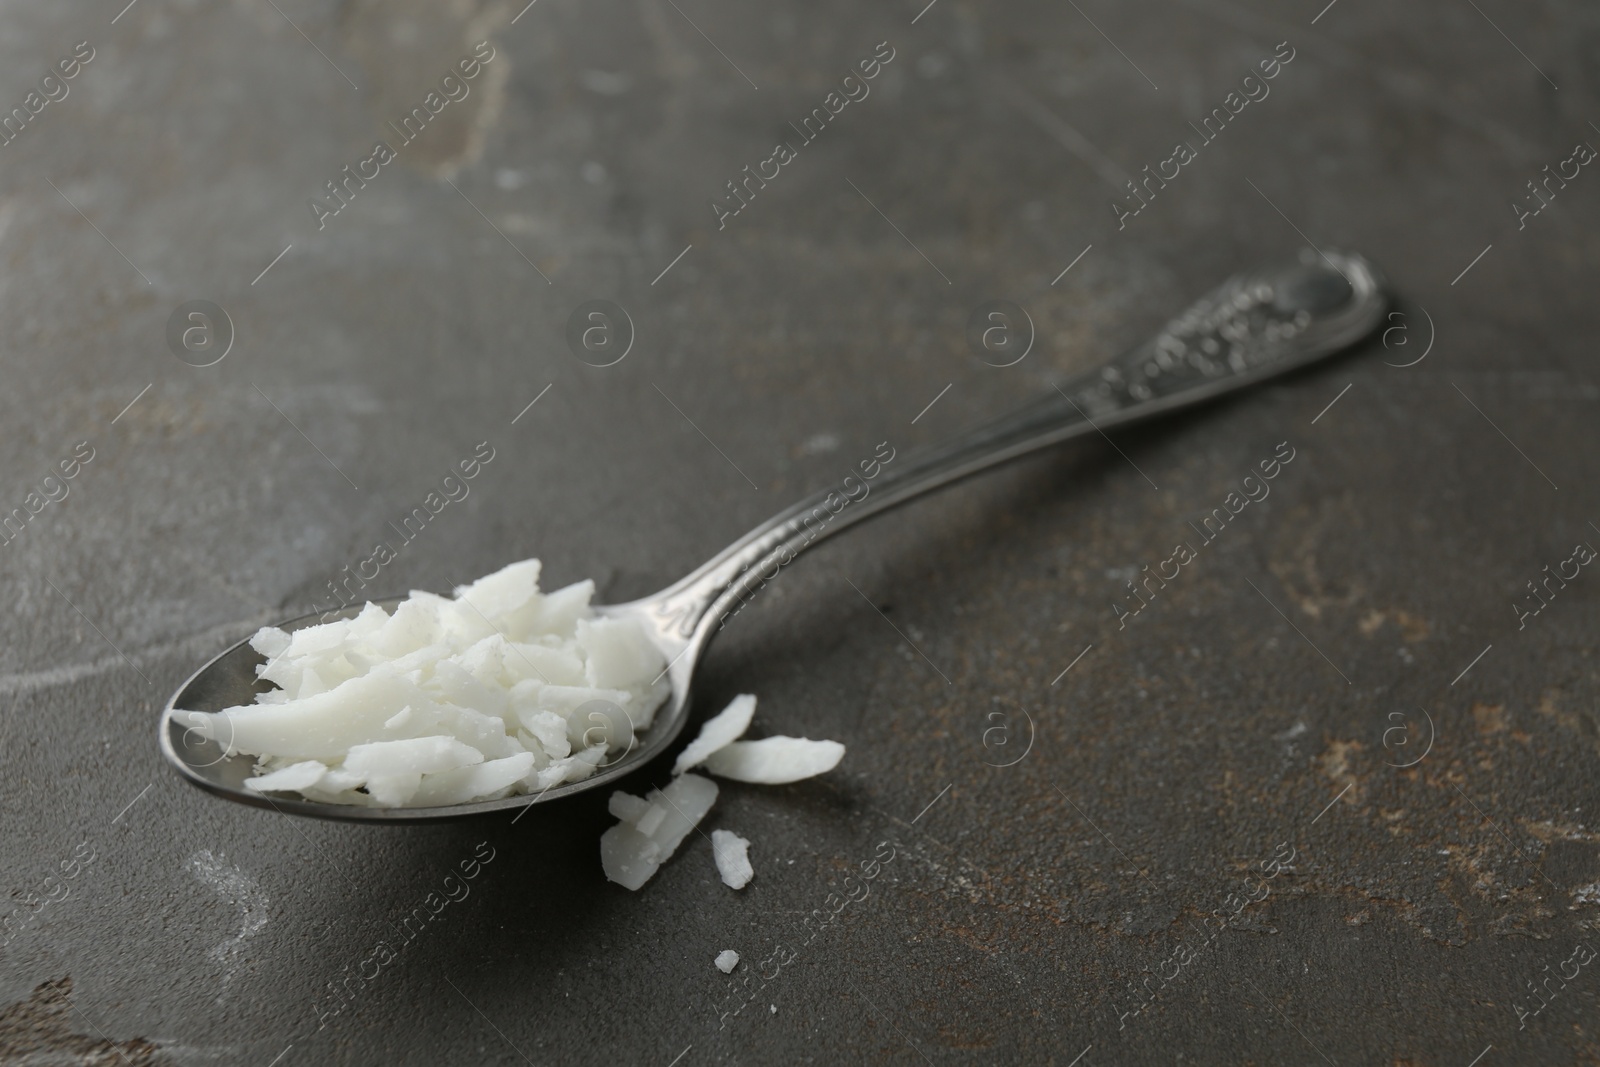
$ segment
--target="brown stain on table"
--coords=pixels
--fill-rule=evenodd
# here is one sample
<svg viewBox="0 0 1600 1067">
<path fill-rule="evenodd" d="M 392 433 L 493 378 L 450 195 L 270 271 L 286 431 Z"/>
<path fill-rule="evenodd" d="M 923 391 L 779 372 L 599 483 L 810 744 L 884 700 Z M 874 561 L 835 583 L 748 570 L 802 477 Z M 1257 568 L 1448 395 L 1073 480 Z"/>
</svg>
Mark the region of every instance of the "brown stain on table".
<svg viewBox="0 0 1600 1067">
<path fill-rule="evenodd" d="M 70 975 L 39 984 L 27 998 L 0 1009 L 0 1064 L 45 1063 L 73 1063 L 88 1067 L 107 1067 L 118 1063 L 133 1067 L 165 1067 L 172 1062 L 148 1039 L 137 1037 L 118 1042 L 100 1035 L 91 1036 L 73 1029 L 82 1013 L 75 1013 L 71 1000 L 73 984 Z"/>
</svg>

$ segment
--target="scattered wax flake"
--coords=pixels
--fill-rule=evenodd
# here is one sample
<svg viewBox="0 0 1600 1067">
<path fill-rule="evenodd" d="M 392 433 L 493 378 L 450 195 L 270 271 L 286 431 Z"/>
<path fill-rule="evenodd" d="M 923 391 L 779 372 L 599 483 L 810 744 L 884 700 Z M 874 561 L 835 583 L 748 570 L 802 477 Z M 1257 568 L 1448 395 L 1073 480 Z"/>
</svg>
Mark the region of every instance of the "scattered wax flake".
<svg viewBox="0 0 1600 1067">
<path fill-rule="evenodd" d="M 620 813 L 638 811 L 631 798 L 618 805 L 615 795 L 610 809 L 623 820 L 602 834 L 600 845 L 602 865 L 607 878 L 631 890 L 639 889 L 671 855 L 711 808 L 718 794 L 718 787 L 709 779 L 693 774 L 686 774 L 676 778 L 663 789 L 651 791 L 644 799 L 648 810 L 639 814 L 637 822 L 630 821 Z M 652 814 L 650 809 L 663 809 L 665 814 L 651 822 L 650 833 L 643 832 L 640 827 Z"/>
<path fill-rule="evenodd" d="M 705 769 L 714 775 L 739 781 L 763 784 L 782 784 L 801 780 L 833 769 L 843 757 L 845 750 L 843 745 L 835 741 L 775 736 L 755 741 L 735 741 L 715 752 L 705 761 Z"/>
<path fill-rule="evenodd" d="M 743 888 L 753 878 L 753 869 L 748 857 L 749 841 L 737 834 L 727 830 L 718 829 L 712 832 L 711 838 L 716 865 L 724 883 L 735 890 Z"/>
<path fill-rule="evenodd" d="M 645 815 L 640 818 L 635 825 L 639 832 L 647 836 L 652 835 L 665 819 L 667 812 L 666 807 L 661 805 L 651 805 Z"/>
<path fill-rule="evenodd" d="M 725 974 L 730 974 L 738 965 L 740 958 L 739 952 L 728 949 L 719 953 L 714 961 L 717 968 Z"/>
<path fill-rule="evenodd" d="M 650 810 L 650 805 L 642 798 L 618 790 L 611 795 L 608 802 L 608 811 L 621 822 L 636 823 Z"/>
<path fill-rule="evenodd" d="M 674 773 L 679 774 L 699 765 L 716 752 L 741 737 L 750 725 L 756 705 L 756 696 L 748 694 L 738 695 L 716 716 L 705 723 L 696 739 L 687 746 L 679 756 L 674 766 Z"/>
</svg>

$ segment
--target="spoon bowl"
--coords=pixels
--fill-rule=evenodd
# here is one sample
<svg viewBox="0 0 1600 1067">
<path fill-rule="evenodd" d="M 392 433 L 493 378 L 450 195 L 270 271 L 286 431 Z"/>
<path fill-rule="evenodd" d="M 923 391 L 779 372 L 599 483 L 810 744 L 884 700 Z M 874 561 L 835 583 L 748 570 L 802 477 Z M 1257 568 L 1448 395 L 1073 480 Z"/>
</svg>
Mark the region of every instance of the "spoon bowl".
<svg viewBox="0 0 1600 1067">
<path fill-rule="evenodd" d="M 685 677 L 682 685 L 673 677 L 673 693 L 657 711 L 650 729 L 640 732 L 626 751 L 612 755 L 588 779 L 564 783 L 536 793 L 434 808 L 411 807 L 379 808 L 313 801 L 290 793 L 266 794 L 247 789 L 243 783 L 252 776 L 257 757 L 241 753 L 229 755 L 224 745 L 181 721 L 183 712 L 211 712 L 253 703 L 256 694 L 274 688 L 257 677 L 257 668 L 267 660 L 245 640 L 233 645 L 196 671 L 173 695 L 159 721 L 159 745 L 168 762 L 189 782 L 221 798 L 282 813 L 346 821 L 401 823 L 432 821 L 444 815 L 460 817 L 524 808 L 531 803 L 557 799 L 590 788 L 633 771 L 662 753 L 679 736 L 688 718 L 690 688 Z M 285 632 L 356 616 L 361 608 L 353 605 L 342 610 L 307 615 L 274 625 Z M 595 606 L 597 616 L 639 615 L 629 606 Z M 391 614 L 406 597 L 392 597 L 371 601 Z"/>
<path fill-rule="evenodd" d="M 350 821 L 408 823 L 518 809 L 611 784 L 654 760 L 672 744 L 687 723 L 693 671 L 713 636 L 745 600 L 808 547 L 859 522 L 945 485 L 1050 445 L 1187 408 L 1298 368 L 1352 345 L 1375 330 L 1389 305 L 1384 280 L 1376 268 L 1358 254 L 1306 249 L 1296 260 L 1234 276 L 1167 323 L 1153 339 L 1101 367 L 1063 383 L 1032 404 L 895 465 L 896 451 L 885 442 L 848 477 L 767 520 L 677 583 L 641 601 L 594 607 L 597 616 L 631 619 L 640 625 L 665 658 L 672 692 L 647 731 L 633 736 L 628 748 L 581 781 L 563 783 L 535 793 L 448 806 L 383 808 L 327 803 L 245 789 L 257 758 L 228 752 L 178 716 L 249 704 L 268 685 L 256 676 L 263 657 L 244 641 L 225 651 L 190 677 L 166 705 L 159 723 L 160 746 L 167 759 L 189 781 L 221 798 L 291 814 Z M 341 612 L 299 617 L 280 626 L 287 632 L 358 613 L 353 605 Z M 375 601 L 390 612 L 403 598 Z"/>
</svg>

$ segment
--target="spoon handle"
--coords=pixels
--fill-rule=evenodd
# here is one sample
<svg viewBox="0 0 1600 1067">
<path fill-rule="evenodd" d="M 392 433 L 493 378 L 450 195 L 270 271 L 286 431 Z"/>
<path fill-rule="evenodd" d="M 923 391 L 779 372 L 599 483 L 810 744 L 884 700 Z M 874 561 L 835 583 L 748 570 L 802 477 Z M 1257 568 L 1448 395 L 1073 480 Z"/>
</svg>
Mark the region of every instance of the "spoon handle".
<svg viewBox="0 0 1600 1067">
<path fill-rule="evenodd" d="M 1297 262 L 1236 275 L 1195 303 L 1145 343 L 1098 369 L 1075 377 L 1026 406 L 907 459 L 892 463 L 894 453 L 861 463 L 861 471 L 769 518 L 675 585 L 649 598 L 659 633 L 676 641 L 702 646 L 743 601 L 806 548 L 861 521 L 967 476 L 1070 438 L 1136 422 L 1208 400 L 1283 373 L 1338 351 L 1372 332 L 1389 304 L 1382 275 L 1359 254 L 1305 251 Z"/>
</svg>

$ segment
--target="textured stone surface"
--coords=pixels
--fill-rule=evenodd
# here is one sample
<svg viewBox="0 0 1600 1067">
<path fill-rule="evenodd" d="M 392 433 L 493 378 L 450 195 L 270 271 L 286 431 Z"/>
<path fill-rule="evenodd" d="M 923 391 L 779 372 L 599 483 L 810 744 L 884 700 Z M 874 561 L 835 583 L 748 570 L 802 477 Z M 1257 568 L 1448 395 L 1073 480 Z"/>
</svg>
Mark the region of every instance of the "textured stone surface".
<svg viewBox="0 0 1600 1067">
<path fill-rule="evenodd" d="M 486 3 L 139 0 L 2 6 L 0 106 L 12 108 L 82 39 L 95 56 L 0 154 L 0 512 L 19 506 L 82 440 L 95 457 L 0 553 L 10 609 L 0 623 L 1 1062 L 202 1064 L 881 1062 L 1469 1064 L 1596 1062 L 1596 965 L 1564 980 L 1577 943 L 1600 946 L 1594 575 L 1586 568 L 1520 629 L 1513 604 L 1594 529 L 1597 175 L 1587 166 L 1521 229 L 1508 203 L 1581 140 L 1600 145 L 1600 15 L 1582 3 L 1385 5 L 1164 0 L 1154 4 L 736 4 L 718 0 Z M 1292 252 L 1306 241 L 1361 250 L 1385 268 L 1401 297 L 1395 331 L 1336 361 L 1167 424 L 1056 449 L 926 500 L 820 548 L 769 585 L 714 646 L 699 678 L 702 710 L 757 691 L 756 731 L 842 739 L 848 756 L 828 777 L 775 789 L 727 783 L 706 825 L 750 837 L 755 881 L 729 892 L 700 837 L 635 895 L 601 879 L 602 794 L 509 820 L 386 829 L 294 820 L 211 800 L 166 769 L 154 744 L 155 711 L 196 665 L 263 622 L 306 612 L 481 440 L 497 451 L 478 479 L 384 570 L 377 593 L 437 589 L 537 554 L 551 583 L 595 576 L 607 600 L 648 593 L 887 440 L 903 454 L 1013 405 L 1136 342 L 1232 270 Z M 895 58 L 725 229 L 707 206 L 885 40 Z M 1121 231 L 1108 207 L 1124 175 L 1157 163 L 1285 40 L 1295 58 Z M 1123 630 L 1110 605 L 1284 440 L 1296 458 Z M 1026 307 L 1038 341 L 1019 365 L 986 367 L 964 342 L 967 315 L 990 298 Z M 624 361 L 599 369 L 567 350 L 567 316 L 591 298 L 625 306 L 638 335 Z M 168 316 L 196 298 L 223 306 L 238 336 L 221 363 L 194 368 L 167 350 Z M 410 146 L 387 131 L 485 37 L 495 58 Z M 307 202 L 383 137 L 398 154 L 320 231 Z M 463 862 L 479 862 L 465 897 L 405 923 Z M 743 957 L 734 976 L 710 965 L 724 947 Z"/>
</svg>

